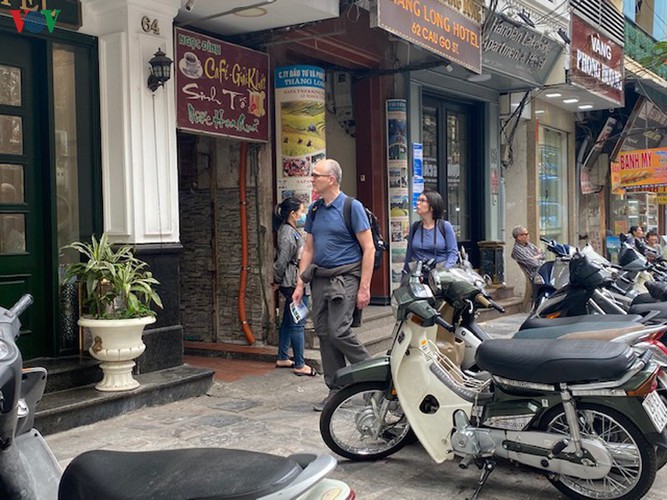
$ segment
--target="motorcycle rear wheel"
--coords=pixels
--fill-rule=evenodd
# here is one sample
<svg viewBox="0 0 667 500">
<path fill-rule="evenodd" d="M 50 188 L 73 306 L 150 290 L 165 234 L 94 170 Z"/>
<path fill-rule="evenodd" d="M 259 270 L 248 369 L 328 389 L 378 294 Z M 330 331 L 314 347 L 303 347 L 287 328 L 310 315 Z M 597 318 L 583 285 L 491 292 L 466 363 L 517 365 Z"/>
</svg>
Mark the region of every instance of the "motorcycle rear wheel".
<svg viewBox="0 0 667 500">
<path fill-rule="evenodd" d="M 320 419 L 320 430 L 323 440 L 332 451 L 343 457 L 357 461 L 367 461 L 380 459 L 395 453 L 414 440 L 414 436 L 399 403 L 397 398 L 386 399 L 386 383 L 378 382 L 365 382 L 348 386 L 335 393 L 329 400 L 325 406 Z"/>
<path fill-rule="evenodd" d="M 612 409 L 600 405 L 590 404 L 579 404 L 576 409 L 581 429 L 582 437 L 592 437 L 604 440 L 613 460 L 611 472 L 602 479 L 593 480 L 561 475 L 555 475 L 548 478 L 557 489 L 570 498 L 581 499 L 627 500 L 642 498 L 651 487 L 656 476 L 656 453 L 654 448 L 644 437 L 643 433 L 624 415 Z M 569 434 L 569 428 L 562 405 L 554 409 L 544 420 L 543 431 L 561 434 Z"/>
</svg>

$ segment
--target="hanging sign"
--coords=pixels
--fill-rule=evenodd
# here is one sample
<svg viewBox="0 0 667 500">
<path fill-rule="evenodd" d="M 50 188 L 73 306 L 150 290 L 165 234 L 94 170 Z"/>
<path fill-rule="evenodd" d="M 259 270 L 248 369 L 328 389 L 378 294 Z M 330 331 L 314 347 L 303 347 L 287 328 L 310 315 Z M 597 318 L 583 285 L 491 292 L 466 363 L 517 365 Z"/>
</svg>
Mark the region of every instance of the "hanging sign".
<svg viewBox="0 0 667 500">
<path fill-rule="evenodd" d="M 207 36 L 180 28 L 175 28 L 174 38 L 175 46 L 174 72 L 176 76 L 177 126 L 181 130 L 254 141 L 268 142 L 269 120 L 267 101 L 269 85 L 269 58 L 266 54 L 235 45 Z"/>
<path fill-rule="evenodd" d="M 624 106 L 624 93 L 623 89 L 624 75 L 623 59 L 624 55 L 623 47 L 602 34 L 595 28 L 587 23 L 573 12 L 571 16 L 571 51 L 570 74 L 572 83 L 582 87 L 592 93 L 602 96 L 617 106 Z"/>
<path fill-rule="evenodd" d="M 481 7 L 476 0 L 377 0 L 371 14 L 371 27 L 379 27 L 402 38 L 433 52 L 448 60 L 453 61 L 476 73 L 481 73 L 481 50 L 480 23 L 482 15 Z"/>
<path fill-rule="evenodd" d="M 655 148 L 642 150 L 626 151 L 619 153 L 618 157 L 618 161 L 620 172 L 620 183 L 621 187 L 626 187 L 667 184 L 667 148 Z"/>
</svg>

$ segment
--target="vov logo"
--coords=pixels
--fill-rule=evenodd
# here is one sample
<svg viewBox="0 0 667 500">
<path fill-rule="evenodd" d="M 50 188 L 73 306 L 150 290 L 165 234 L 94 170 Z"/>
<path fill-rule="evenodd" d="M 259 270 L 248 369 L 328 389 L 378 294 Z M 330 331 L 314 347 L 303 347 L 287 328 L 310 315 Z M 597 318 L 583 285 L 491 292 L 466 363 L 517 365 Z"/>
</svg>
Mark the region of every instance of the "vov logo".
<svg viewBox="0 0 667 500">
<path fill-rule="evenodd" d="M 30 33 L 41 33 L 46 26 L 50 34 L 53 32 L 58 16 L 61 11 L 60 9 L 46 9 L 39 11 L 34 11 L 14 9 L 10 11 L 14 20 L 17 32 L 21 33 L 25 27 Z"/>
</svg>

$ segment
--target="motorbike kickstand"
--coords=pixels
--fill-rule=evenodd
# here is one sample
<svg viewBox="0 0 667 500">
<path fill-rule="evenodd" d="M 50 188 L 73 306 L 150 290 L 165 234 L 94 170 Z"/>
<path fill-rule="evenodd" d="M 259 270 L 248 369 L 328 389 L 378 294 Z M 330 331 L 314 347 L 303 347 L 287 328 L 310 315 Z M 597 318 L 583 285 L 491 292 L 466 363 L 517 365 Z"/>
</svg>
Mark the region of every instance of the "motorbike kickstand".
<svg viewBox="0 0 667 500">
<path fill-rule="evenodd" d="M 481 468 L 482 470 L 478 485 L 473 495 L 470 500 L 478 500 L 481 491 L 486 481 L 495 467 L 495 461 L 487 458 L 484 462 Z"/>
</svg>

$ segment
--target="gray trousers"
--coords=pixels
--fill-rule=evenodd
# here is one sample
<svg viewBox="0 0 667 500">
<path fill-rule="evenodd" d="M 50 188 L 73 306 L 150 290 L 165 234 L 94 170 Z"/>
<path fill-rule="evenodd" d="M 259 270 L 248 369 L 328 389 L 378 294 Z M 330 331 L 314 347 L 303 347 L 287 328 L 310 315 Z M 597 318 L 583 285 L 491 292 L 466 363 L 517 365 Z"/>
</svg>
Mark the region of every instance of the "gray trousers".
<svg viewBox="0 0 667 500">
<path fill-rule="evenodd" d="M 343 275 L 345 286 L 345 292 L 344 297 L 330 298 L 330 278 L 315 277 L 311 283 L 312 315 L 316 334 L 318 335 L 325 383 L 331 389 L 339 389 L 334 383 L 334 377 L 337 370 L 346 366 L 346 359 L 351 363 L 362 361 L 370 357 L 366 348 L 359 341 L 351 329 L 352 317 L 356 302 L 359 285 L 359 278 L 349 275 Z"/>
</svg>

